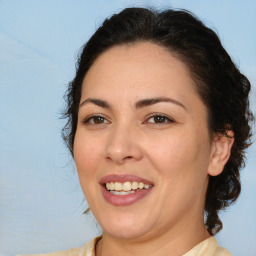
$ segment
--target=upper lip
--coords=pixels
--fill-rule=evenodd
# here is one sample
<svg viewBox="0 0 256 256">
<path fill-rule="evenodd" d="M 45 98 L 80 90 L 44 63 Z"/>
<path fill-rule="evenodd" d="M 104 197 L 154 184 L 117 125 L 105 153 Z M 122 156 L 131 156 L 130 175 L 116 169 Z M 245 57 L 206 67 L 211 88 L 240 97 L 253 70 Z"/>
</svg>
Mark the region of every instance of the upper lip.
<svg viewBox="0 0 256 256">
<path fill-rule="evenodd" d="M 108 175 L 103 177 L 100 181 L 100 185 L 101 183 L 102 185 L 110 182 L 120 182 L 122 183 L 128 181 L 132 182 L 134 181 L 141 182 L 145 184 L 153 185 L 153 183 L 152 182 L 148 180 L 135 175 L 129 174 L 122 175 L 112 174 L 113 175 Z"/>
</svg>

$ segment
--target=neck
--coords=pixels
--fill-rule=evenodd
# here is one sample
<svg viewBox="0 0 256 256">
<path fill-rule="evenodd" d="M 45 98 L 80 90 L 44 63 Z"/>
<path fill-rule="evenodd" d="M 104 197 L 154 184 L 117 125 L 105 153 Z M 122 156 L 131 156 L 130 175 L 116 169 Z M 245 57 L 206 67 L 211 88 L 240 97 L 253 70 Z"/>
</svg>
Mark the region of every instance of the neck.
<svg viewBox="0 0 256 256">
<path fill-rule="evenodd" d="M 179 227 L 175 227 L 167 232 L 163 233 L 160 233 L 153 237 L 146 239 L 120 239 L 112 236 L 103 232 L 102 238 L 97 245 L 96 256 L 118 255 L 127 256 L 140 256 L 144 255 L 151 256 L 167 256 L 171 255 L 174 256 L 178 256 L 183 255 L 199 243 L 206 239 L 210 237 L 210 236 L 205 227 L 203 222 L 199 223 L 185 223 L 183 228 Z"/>
</svg>

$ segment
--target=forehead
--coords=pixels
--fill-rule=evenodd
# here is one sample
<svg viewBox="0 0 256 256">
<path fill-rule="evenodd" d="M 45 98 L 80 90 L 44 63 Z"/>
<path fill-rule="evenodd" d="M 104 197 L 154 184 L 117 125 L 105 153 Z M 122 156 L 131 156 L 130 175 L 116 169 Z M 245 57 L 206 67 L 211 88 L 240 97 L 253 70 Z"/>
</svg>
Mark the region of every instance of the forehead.
<svg viewBox="0 0 256 256">
<path fill-rule="evenodd" d="M 140 42 L 134 44 L 115 46 L 100 55 L 95 61 L 84 78 L 82 90 L 82 99 L 85 97 L 111 97 L 113 100 L 113 94 L 116 94 L 119 98 L 128 97 L 136 99 L 141 95 L 146 97 L 165 96 L 175 97 L 178 99 L 186 102 L 190 98 L 199 98 L 195 88 L 195 84 L 190 74 L 188 67 L 180 60 L 172 54 L 165 48 L 149 42 Z"/>
<path fill-rule="evenodd" d="M 130 73 L 128 72 L 139 73 L 142 75 L 150 75 L 149 71 L 157 71 L 154 73 L 159 73 L 159 76 L 164 74 L 165 71 L 169 72 L 175 68 L 177 72 L 178 70 L 190 77 L 190 72 L 186 64 L 181 61 L 175 54 L 170 52 L 168 49 L 150 42 L 137 42 L 137 43 L 114 46 L 102 53 L 94 62 L 87 73 L 86 77 L 90 76 L 90 73 L 94 73 L 100 71 L 100 74 L 103 75 L 112 74 L 113 68 L 114 67 L 116 74 L 122 74 L 123 72 L 128 75 Z"/>
</svg>

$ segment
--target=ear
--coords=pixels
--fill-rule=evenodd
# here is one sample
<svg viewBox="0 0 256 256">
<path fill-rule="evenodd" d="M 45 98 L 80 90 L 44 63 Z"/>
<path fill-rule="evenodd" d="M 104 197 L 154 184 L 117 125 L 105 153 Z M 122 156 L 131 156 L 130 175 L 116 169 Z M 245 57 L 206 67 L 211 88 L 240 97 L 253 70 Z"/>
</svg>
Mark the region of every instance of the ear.
<svg viewBox="0 0 256 256">
<path fill-rule="evenodd" d="M 216 176 L 222 173 L 223 169 L 229 158 L 231 153 L 231 149 L 234 142 L 234 133 L 232 130 L 228 130 L 226 135 L 216 135 L 214 139 L 213 140 L 212 146 L 211 157 L 208 169 L 208 174 L 211 176 Z"/>
</svg>

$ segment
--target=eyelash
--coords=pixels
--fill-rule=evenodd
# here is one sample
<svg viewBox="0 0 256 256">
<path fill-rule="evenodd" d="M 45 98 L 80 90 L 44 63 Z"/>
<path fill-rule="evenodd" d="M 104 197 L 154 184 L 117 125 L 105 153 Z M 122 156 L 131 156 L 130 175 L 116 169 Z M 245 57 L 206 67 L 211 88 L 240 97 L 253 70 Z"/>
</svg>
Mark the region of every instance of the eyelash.
<svg viewBox="0 0 256 256">
<path fill-rule="evenodd" d="M 175 121 L 169 117 L 168 117 L 165 115 L 157 113 L 153 113 L 155 114 L 151 114 L 143 123 L 143 124 L 148 123 L 152 125 L 164 125 L 169 123 L 173 123 Z M 89 125 L 101 125 L 106 124 L 105 120 L 106 121 L 108 122 L 106 118 L 102 116 L 98 115 L 94 115 L 87 118 L 83 121 L 84 124 Z M 164 119 L 164 122 L 158 122 L 160 123 L 155 122 L 153 123 L 148 121 L 153 118 L 160 118 Z M 95 123 L 95 119 L 98 118 L 99 118 L 103 120 L 103 122 L 101 123 Z M 90 122 L 94 120 L 94 123 L 92 123 Z"/>
<path fill-rule="evenodd" d="M 107 119 L 102 116 L 98 115 L 94 115 L 92 116 L 91 116 L 87 118 L 83 121 L 84 124 L 89 125 L 100 125 L 104 124 L 104 122 L 102 123 L 96 124 L 98 123 L 93 122 L 95 123 L 90 123 L 90 121 L 94 119 L 94 122 L 96 118 L 100 118 L 105 120 L 104 121 Z"/>
<path fill-rule="evenodd" d="M 149 119 L 150 120 L 152 118 L 159 118 L 159 117 L 164 119 L 166 121 L 162 122 L 156 123 L 158 122 L 150 123 L 151 124 L 160 125 L 164 125 L 169 123 L 173 123 L 175 121 L 169 117 L 168 117 L 165 115 L 157 113 L 153 113 L 155 114 L 151 114 L 147 120 L 146 119 L 147 123 Z"/>
</svg>

